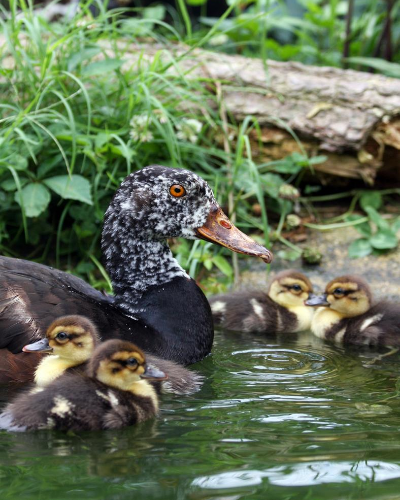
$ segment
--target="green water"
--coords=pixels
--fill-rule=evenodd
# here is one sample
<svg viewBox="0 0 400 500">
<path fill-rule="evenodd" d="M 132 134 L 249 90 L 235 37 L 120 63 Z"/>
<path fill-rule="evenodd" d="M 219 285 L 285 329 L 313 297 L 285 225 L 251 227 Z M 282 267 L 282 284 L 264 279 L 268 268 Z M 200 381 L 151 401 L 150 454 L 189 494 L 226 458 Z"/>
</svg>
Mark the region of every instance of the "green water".
<svg viewBox="0 0 400 500">
<path fill-rule="evenodd" d="M 367 364 L 376 353 L 345 349 L 321 342 L 307 333 L 293 339 L 218 333 L 212 355 L 195 367 L 207 377 L 203 390 L 190 397 L 163 397 L 160 419 L 122 430 L 67 435 L 53 432 L 21 433 L 0 433 L 0 498 L 45 500 L 102 499 L 122 500 L 135 499 L 222 499 L 226 500 L 249 499 L 309 500 L 332 499 L 400 499 L 400 405 L 396 393 L 396 383 L 400 373 L 398 354 L 371 365 Z M 2 402 L 10 398 L 10 392 L 2 391 Z"/>
</svg>

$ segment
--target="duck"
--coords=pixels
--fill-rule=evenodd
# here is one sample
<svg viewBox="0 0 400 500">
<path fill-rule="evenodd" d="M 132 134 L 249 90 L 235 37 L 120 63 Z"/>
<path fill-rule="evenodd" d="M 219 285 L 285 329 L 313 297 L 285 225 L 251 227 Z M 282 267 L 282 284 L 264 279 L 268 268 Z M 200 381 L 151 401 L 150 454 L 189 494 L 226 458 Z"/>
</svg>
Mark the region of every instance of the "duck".
<svg viewBox="0 0 400 500">
<path fill-rule="evenodd" d="M 214 323 L 225 329 L 244 332 L 273 333 L 293 333 L 310 329 L 313 311 L 306 307 L 304 302 L 314 290 L 310 281 L 304 274 L 292 269 L 289 269 L 276 274 L 270 283 L 267 292 L 259 291 L 241 291 L 228 294 L 217 295 L 209 299 Z"/>
<path fill-rule="evenodd" d="M 58 317 L 78 314 L 96 322 L 101 340 L 120 338 L 131 341 L 147 352 L 168 360 L 187 365 L 200 361 L 211 352 L 214 334 L 212 315 L 208 301 L 200 288 L 173 256 L 167 242 L 168 238 L 182 237 L 190 239 L 201 239 L 218 244 L 238 253 L 259 257 L 266 262 L 272 261 L 272 253 L 241 232 L 231 223 L 218 204 L 210 187 L 201 177 L 187 170 L 170 168 L 158 165 L 150 165 L 127 176 L 115 193 L 105 214 L 101 242 L 104 264 L 113 285 L 113 295 L 101 293 L 78 277 L 39 263 L 4 256 L 0 256 L 0 351 L 0 358 L 20 354 L 23 346 L 44 338 L 47 325 Z"/>
<path fill-rule="evenodd" d="M 344 275 L 333 279 L 326 285 L 325 293 L 312 296 L 304 303 L 308 306 L 317 308 L 312 319 L 311 328 L 314 335 L 320 338 L 343 344 L 365 345 L 371 347 L 387 346 L 392 347 L 400 347 L 400 304 L 386 301 L 374 302 L 371 288 L 365 279 L 356 275 Z"/>
<path fill-rule="evenodd" d="M 100 342 L 97 328 L 95 324 L 87 318 L 79 315 L 71 315 L 56 319 L 47 329 L 45 338 L 34 343 L 24 346 L 23 351 L 31 353 L 41 352 L 50 354 L 42 359 L 36 368 L 34 376 L 35 387 L 45 387 L 62 375 L 69 372 L 84 373 L 89 360 L 95 348 Z M 145 353 L 147 365 L 168 374 L 168 379 L 161 382 L 157 381 L 151 382 L 156 389 L 158 394 L 169 393 L 180 395 L 191 394 L 199 390 L 202 385 L 203 380 L 202 376 L 174 362 Z"/>
<path fill-rule="evenodd" d="M 34 381 L 37 387 L 46 387 L 57 378 L 67 372 L 74 371 L 74 372 L 83 373 L 88 361 L 92 355 L 95 348 L 100 341 L 97 329 L 93 323 L 85 317 L 76 315 L 69 315 L 57 319 L 51 323 L 46 332 L 45 338 L 23 347 L 23 352 L 34 353 L 38 352 L 51 354 L 43 358 L 37 366 L 34 375 Z"/>
<path fill-rule="evenodd" d="M 75 373 L 64 374 L 39 391 L 21 394 L 7 406 L 0 419 L 3 429 L 26 431 L 52 429 L 64 431 L 87 431 L 107 429 L 116 429 L 139 423 L 156 416 L 159 410 L 159 402 L 155 389 L 148 381 L 165 379 L 166 375 L 158 369 L 147 367 L 145 355 L 142 350 L 130 342 L 118 339 L 112 339 L 102 343 L 96 347 L 88 363 L 85 376 Z"/>
</svg>

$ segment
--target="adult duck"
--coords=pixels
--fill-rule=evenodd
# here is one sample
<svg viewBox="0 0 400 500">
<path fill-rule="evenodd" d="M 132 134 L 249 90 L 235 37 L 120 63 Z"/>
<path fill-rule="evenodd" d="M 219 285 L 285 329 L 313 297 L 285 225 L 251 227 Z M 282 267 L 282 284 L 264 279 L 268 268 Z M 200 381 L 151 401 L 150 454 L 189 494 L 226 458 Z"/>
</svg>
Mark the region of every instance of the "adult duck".
<svg viewBox="0 0 400 500">
<path fill-rule="evenodd" d="M 380 346 L 400 347 L 400 304 L 384 301 L 374 302 L 371 289 L 367 282 L 361 277 L 353 275 L 345 275 L 334 279 L 327 284 L 324 294 L 313 296 L 304 303 L 309 306 L 318 308 L 314 315 L 311 326 L 311 330 L 317 337 L 338 343 L 364 345 L 373 347 Z"/>
<path fill-rule="evenodd" d="M 17 370 L 19 365 L 25 363 L 25 353 L 20 352 L 23 346 L 44 337 L 47 326 L 58 317 L 73 314 L 86 316 L 97 324 L 102 340 L 119 337 L 132 341 L 145 351 L 182 364 L 189 364 L 199 361 L 210 352 L 213 340 L 213 325 L 210 307 L 202 291 L 175 260 L 167 244 L 167 238 L 178 237 L 211 241 L 237 252 L 260 257 L 267 262 L 271 262 L 272 254 L 238 230 L 221 210 L 208 184 L 197 175 L 188 171 L 152 165 L 129 175 L 117 190 L 105 214 L 102 236 L 102 248 L 105 265 L 113 284 L 114 296 L 105 295 L 75 276 L 37 263 L 0 256 L 0 348 L 4 349 L 2 358 L 7 360 L 0 377 L 0 381 L 10 379 L 10 369 Z"/>
</svg>

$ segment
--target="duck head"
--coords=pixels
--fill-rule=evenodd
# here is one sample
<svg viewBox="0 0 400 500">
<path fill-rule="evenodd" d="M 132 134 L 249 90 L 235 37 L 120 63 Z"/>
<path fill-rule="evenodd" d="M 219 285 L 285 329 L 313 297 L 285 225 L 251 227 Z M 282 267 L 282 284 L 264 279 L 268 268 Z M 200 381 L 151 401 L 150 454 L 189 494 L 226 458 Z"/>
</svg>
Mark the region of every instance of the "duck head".
<svg viewBox="0 0 400 500">
<path fill-rule="evenodd" d="M 60 358 L 73 362 L 77 365 L 88 360 L 92 354 L 95 347 L 99 341 L 99 337 L 95 325 L 85 317 L 76 315 L 70 315 L 61 317 L 54 321 L 48 328 L 46 332 L 46 337 L 34 343 L 24 346 L 23 352 L 47 352 L 56 355 Z"/>
<path fill-rule="evenodd" d="M 101 344 L 94 352 L 87 369 L 88 377 L 95 378 L 106 385 L 122 390 L 127 391 L 132 390 L 132 386 L 137 383 L 147 380 L 165 380 L 168 378 L 165 373 L 153 366 L 146 366 L 146 359 L 143 351 L 133 344 L 127 341 L 112 339 Z"/>
<path fill-rule="evenodd" d="M 169 168 L 158 165 L 151 165 L 131 174 L 124 180 L 115 195 L 106 213 L 102 241 L 103 251 L 107 259 L 112 252 L 112 244 L 125 233 L 125 244 L 137 236 L 155 242 L 174 237 L 181 237 L 189 239 L 203 239 L 226 247 L 235 252 L 260 257 L 266 262 L 272 262 L 272 253 L 241 232 L 232 224 L 219 206 L 208 183 L 197 175 L 186 170 Z"/>
<path fill-rule="evenodd" d="M 298 307 L 304 306 L 304 301 L 308 299 L 313 290 L 310 280 L 303 274 L 294 270 L 287 270 L 278 273 L 272 282 L 269 288 L 268 294 L 270 298 L 280 305 L 288 309 Z"/>
<path fill-rule="evenodd" d="M 307 306 L 316 307 L 328 307 L 333 310 L 338 312 L 343 317 L 352 317 L 360 315 L 368 311 L 371 306 L 372 300 L 372 294 L 370 288 L 364 279 L 358 276 L 350 275 L 334 278 L 326 287 L 325 293 L 311 296 L 305 303 Z"/>
</svg>

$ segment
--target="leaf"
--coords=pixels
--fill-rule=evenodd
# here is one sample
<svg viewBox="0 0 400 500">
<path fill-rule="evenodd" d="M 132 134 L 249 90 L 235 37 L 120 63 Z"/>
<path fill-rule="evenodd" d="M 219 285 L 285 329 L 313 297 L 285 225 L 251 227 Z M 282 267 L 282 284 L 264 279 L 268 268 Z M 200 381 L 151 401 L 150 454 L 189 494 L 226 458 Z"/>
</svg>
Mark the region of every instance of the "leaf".
<svg viewBox="0 0 400 500">
<path fill-rule="evenodd" d="M 391 249 L 397 247 L 398 241 L 396 234 L 390 229 L 380 229 L 370 238 L 370 242 L 373 248 L 380 249 Z"/>
<path fill-rule="evenodd" d="M 222 273 L 229 277 L 233 276 L 233 271 L 232 267 L 224 257 L 220 255 L 218 255 L 213 257 L 213 261 L 214 265 L 216 265 Z"/>
<path fill-rule="evenodd" d="M 400 217 L 398 217 L 393 223 L 391 227 L 394 232 L 397 233 L 399 230 L 400 232 Z"/>
<path fill-rule="evenodd" d="M 384 220 L 376 210 L 372 207 L 369 206 L 365 208 L 365 210 L 372 221 L 373 222 L 375 223 L 378 228 L 386 230 L 390 230 L 390 226 L 388 222 Z"/>
<path fill-rule="evenodd" d="M 359 232 L 365 237 L 368 238 L 371 236 L 372 232 L 369 222 L 365 222 L 360 224 L 354 225 L 354 228 Z M 345 217 L 345 220 L 349 222 L 353 222 L 363 218 L 365 217 L 359 215 L 353 214 L 352 214 Z"/>
<path fill-rule="evenodd" d="M 69 58 L 68 63 L 68 71 L 72 71 L 80 64 L 84 61 L 90 59 L 101 52 L 101 51 L 100 47 L 90 47 L 92 48 L 87 48 L 75 53 Z"/>
<path fill-rule="evenodd" d="M 302 254 L 298 251 L 294 250 L 281 250 L 277 252 L 277 257 L 284 259 L 284 260 L 293 261 L 297 260 L 301 255 Z"/>
<path fill-rule="evenodd" d="M 360 200 L 360 205 L 365 212 L 367 207 L 371 207 L 378 211 L 381 206 L 382 206 L 382 196 L 380 192 L 378 191 L 368 191 L 370 192 L 365 192 L 361 195 Z"/>
<path fill-rule="evenodd" d="M 143 8 L 141 12 L 144 19 L 147 19 L 161 21 L 165 18 L 166 8 L 162 5 L 155 5 L 155 6 Z M 202 0 L 202 4 L 203 3 L 207 0 Z"/>
<path fill-rule="evenodd" d="M 26 170 L 28 167 L 28 162 L 27 158 L 19 154 L 13 154 L 7 161 L 14 169 L 19 171 Z"/>
<path fill-rule="evenodd" d="M 364 238 L 361 238 L 356 240 L 351 243 L 348 249 L 348 254 L 350 258 L 357 258 L 366 256 L 372 253 L 372 247 L 370 241 Z"/>
<path fill-rule="evenodd" d="M 43 184 L 37 183 L 30 183 L 23 188 L 20 193 L 16 192 L 14 197 L 17 203 L 24 208 L 25 213 L 27 217 L 36 217 L 46 210 L 51 198 L 50 192 L 48 190 Z M 22 197 L 22 205 L 21 203 L 20 194 Z"/>
<path fill-rule="evenodd" d="M 77 200 L 91 205 L 93 204 L 90 190 L 91 188 L 89 181 L 80 175 L 72 175 L 71 177 L 67 175 L 58 175 L 44 180 L 44 183 L 63 198 Z"/>
<path fill-rule="evenodd" d="M 382 59 L 369 57 L 350 57 L 345 60 L 351 63 L 359 64 L 371 67 L 383 73 L 396 78 L 400 78 L 400 64 L 389 62 Z"/>
<path fill-rule="evenodd" d="M 82 72 L 83 76 L 89 76 L 104 75 L 120 68 L 123 64 L 125 60 L 117 59 L 106 59 L 104 60 L 91 63 L 84 68 Z"/>
</svg>

